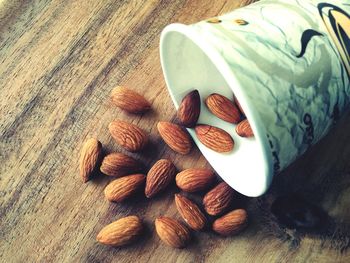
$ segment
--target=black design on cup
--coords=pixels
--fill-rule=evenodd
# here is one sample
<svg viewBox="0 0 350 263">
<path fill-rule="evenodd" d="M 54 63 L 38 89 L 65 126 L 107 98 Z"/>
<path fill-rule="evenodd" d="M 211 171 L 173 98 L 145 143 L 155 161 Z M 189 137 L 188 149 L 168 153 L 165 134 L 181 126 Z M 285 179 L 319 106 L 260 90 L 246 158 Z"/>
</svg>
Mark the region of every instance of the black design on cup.
<svg viewBox="0 0 350 263">
<path fill-rule="evenodd" d="M 216 23 L 221 23 L 222 22 L 219 18 L 215 17 L 211 18 L 210 18 L 206 20 L 207 23 L 218 24 Z"/>
<path fill-rule="evenodd" d="M 267 138 L 271 149 L 273 160 L 274 158 L 274 162 L 273 166 L 274 170 L 274 174 L 277 174 L 280 170 L 280 163 L 279 159 L 278 154 L 269 135 L 267 133 Z"/>
<path fill-rule="evenodd" d="M 234 22 L 239 25 L 244 26 L 249 24 L 246 20 L 240 19 L 235 19 Z"/>
<path fill-rule="evenodd" d="M 303 54 L 304 56 L 308 44 L 312 38 L 312 37 L 317 36 L 322 36 L 324 35 L 312 29 L 308 29 L 304 31 L 301 38 L 301 52 L 295 57 L 299 58 L 303 57 Z"/>
<path fill-rule="evenodd" d="M 306 144 L 310 146 L 314 138 L 314 129 L 311 115 L 309 113 L 305 113 L 304 118 L 303 116 L 303 121 L 306 126 L 305 131 L 306 132 L 305 135 L 304 140 Z"/>
<path fill-rule="evenodd" d="M 349 31 L 350 25 L 350 15 L 340 8 L 334 5 L 327 3 L 319 3 L 318 6 L 319 13 L 331 36 L 338 50 L 348 74 L 350 79 L 350 29 Z"/>
</svg>

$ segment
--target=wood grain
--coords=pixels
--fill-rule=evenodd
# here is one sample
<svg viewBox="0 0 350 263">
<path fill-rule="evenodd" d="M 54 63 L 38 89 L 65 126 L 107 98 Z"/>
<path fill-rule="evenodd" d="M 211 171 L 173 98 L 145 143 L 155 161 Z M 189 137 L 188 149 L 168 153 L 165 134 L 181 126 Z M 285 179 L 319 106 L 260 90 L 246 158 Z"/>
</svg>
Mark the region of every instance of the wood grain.
<svg viewBox="0 0 350 263">
<path fill-rule="evenodd" d="M 107 124 L 114 119 L 127 119 L 138 125 L 151 134 L 151 144 L 144 152 L 132 155 L 143 161 L 148 167 L 161 158 L 171 158 L 179 170 L 191 167 L 210 167 L 197 149 L 192 150 L 191 156 L 180 156 L 168 149 L 160 139 L 156 129 L 157 120 L 171 120 L 175 118 L 175 112 L 163 80 L 158 53 L 159 34 L 166 25 L 172 22 L 191 23 L 229 11 L 241 5 L 244 1 L 174 0 L 130 1 L 94 0 L 75 1 L 42 0 L 0 1 L 0 163 L 0 262 L 231 262 L 350 262 L 350 253 L 345 249 L 341 254 L 335 241 L 310 236 L 301 236 L 298 248 L 290 246 L 289 240 L 283 239 L 264 219 L 263 211 L 256 205 L 284 191 L 300 191 L 323 207 L 340 222 L 350 221 L 348 209 L 350 205 L 350 167 L 350 115 L 338 122 L 337 128 L 323 141 L 279 176 L 268 195 L 261 199 L 245 200 L 252 219 L 250 227 L 241 235 L 231 238 L 221 238 L 209 232 L 196 234 L 192 243 L 187 249 L 179 250 L 164 246 L 154 232 L 153 220 L 160 215 L 172 216 L 179 219 L 172 196 L 179 190 L 174 188 L 150 202 L 138 195 L 127 204 L 111 204 L 104 199 L 103 190 L 110 178 L 101 176 L 87 184 L 82 184 L 78 172 L 79 149 L 87 137 L 96 137 L 103 143 L 107 152 L 121 151 L 108 133 Z M 117 249 L 107 247 L 96 243 L 96 235 L 102 227 L 120 217 L 135 214 L 143 218 L 147 226 L 146 233 L 141 241 L 127 248 Z M 113 107 L 109 99 L 109 93 L 116 85 L 126 85 L 145 95 L 152 102 L 153 112 L 140 116 L 128 115 Z"/>
</svg>

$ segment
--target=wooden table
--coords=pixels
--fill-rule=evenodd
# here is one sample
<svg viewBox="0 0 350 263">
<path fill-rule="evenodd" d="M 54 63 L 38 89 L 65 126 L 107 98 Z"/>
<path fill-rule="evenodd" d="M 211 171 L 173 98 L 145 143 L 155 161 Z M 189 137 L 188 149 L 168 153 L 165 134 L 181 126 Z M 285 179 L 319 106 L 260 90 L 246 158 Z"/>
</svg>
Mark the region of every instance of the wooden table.
<svg viewBox="0 0 350 263">
<path fill-rule="evenodd" d="M 108 123 L 116 118 L 127 119 L 139 125 L 151 134 L 151 146 L 146 153 L 133 155 L 149 166 L 161 157 L 172 158 L 179 170 L 189 167 L 208 167 L 206 161 L 195 148 L 189 156 L 179 156 L 167 148 L 158 136 L 155 123 L 159 120 L 172 120 L 175 116 L 175 111 L 165 86 L 159 60 L 159 36 L 162 29 L 171 22 L 191 23 L 232 10 L 241 4 L 237 0 L 199 0 L 195 1 L 175 0 L 130 1 L 105 0 L 64 1 L 46 0 L 2 0 L 0 4 L 0 164 L 0 262 L 288 262 L 350 262 L 350 253 L 345 248 L 349 241 L 349 234 L 342 239 L 332 232 L 325 236 L 301 236 L 291 231 L 284 231 L 274 225 L 266 208 L 271 200 L 282 192 L 298 191 L 320 205 L 340 223 L 350 222 L 350 178 L 347 174 L 350 170 L 350 115 L 341 120 L 330 135 L 284 172 L 276 179 L 270 193 L 261 198 L 243 200 L 250 214 L 250 227 L 240 235 L 230 238 L 222 238 L 208 232 L 194 234 L 194 240 L 188 248 L 181 250 L 166 247 L 154 232 L 153 220 L 161 214 L 179 218 L 173 200 L 173 194 L 179 190 L 174 186 L 166 193 L 150 201 L 139 196 L 124 204 L 113 204 L 105 200 L 103 190 L 110 178 L 102 176 L 86 184 L 82 183 L 78 175 L 78 158 L 81 145 L 85 139 L 92 136 L 99 138 L 108 152 L 121 150 L 114 142 L 107 129 Z M 147 230 L 141 241 L 129 247 L 116 249 L 98 244 L 95 240 L 100 229 L 117 218 L 135 213 L 144 219 Z M 141 116 L 128 115 L 113 107 L 109 99 L 110 90 L 119 84 L 131 87 L 145 95 L 152 102 L 153 112 Z"/>
</svg>

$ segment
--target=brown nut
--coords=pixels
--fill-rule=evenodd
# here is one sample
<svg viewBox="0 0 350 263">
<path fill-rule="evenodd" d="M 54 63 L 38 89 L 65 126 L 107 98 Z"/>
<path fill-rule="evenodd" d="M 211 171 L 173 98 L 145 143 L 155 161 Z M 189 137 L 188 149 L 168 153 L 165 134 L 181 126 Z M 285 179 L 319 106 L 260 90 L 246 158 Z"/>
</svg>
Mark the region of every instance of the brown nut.
<svg viewBox="0 0 350 263">
<path fill-rule="evenodd" d="M 238 124 L 235 129 L 237 134 L 242 137 L 253 137 L 254 135 L 251 127 L 247 119 L 245 119 Z"/>
<path fill-rule="evenodd" d="M 118 107 L 130 113 L 143 113 L 147 111 L 151 108 L 151 105 L 143 96 L 136 92 L 128 88 L 120 86 L 118 86 L 112 90 L 111 95 L 112 102 Z"/>
<path fill-rule="evenodd" d="M 99 163 L 102 156 L 102 144 L 96 139 L 92 138 L 87 140 L 83 146 L 81 151 L 80 162 L 80 176 L 85 184 L 89 179 L 90 180 L 92 174 L 95 170 Z"/>
<path fill-rule="evenodd" d="M 207 97 L 207 98 L 205 102 L 208 108 L 214 115 L 223 120 L 232 123 L 238 123 L 240 120 L 240 113 L 233 101 L 230 100 L 224 96 L 216 93 L 214 93 Z"/>
<path fill-rule="evenodd" d="M 136 216 L 129 216 L 120 219 L 106 226 L 101 230 L 97 236 L 97 241 L 103 244 L 117 247 L 125 245 L 132 243 L 137 240 L 137 238 L 141 235 L 143 228 L 142 221 Z"/>
<path fill-rule="evenodd" d="M 121 202 L 128 198 L 134 194 L 141 189 L 145 182 L 146 176 L 143 174 L 132 174 L 134 175 L 130 175 L 119 178 L 115 180 L 114 180 L 107 185 L 104 191 L 105 196 L 109 201 L 116 202 Z"/>
<path fill-rule="evenodd" d="M 158 122 L 157 127 L 158 130 L 160 135 L 165 142 L 170 148 L 179 153 L 185 155 L 189 153 L 192 147 L 192 142 L 190 137 L 186 130 L 181 127 L 178 125 L 168 122 Z"/>
<path fill-rule="evenodd" d="M 227 183 L 223 182 L 219 184 L 211 190 L 204 196 L 203 200 L 203 204 L 206 211 L 209 215 L 215 216 L 221 214 L 226 211 L 229 207 L 234 197 L 234 191 Z"/>
<path fill-rule="evenodd" d="M 171 182 L 174 178 L 176 173 L 176 169 L 173 163 L 170 161 L 166 159 L 161 159 L 156 162 L 149 171 L 147 175 L 146 180 L 145 194 L 147 198 L 150 198 L 154 196 L 165 189 Z"/>
<path fill-rule="evenodd" d="M 214 173 L 211 169 L 195 168 L 192 168 L 182 171 L 176 175 L 176 183 L 178 187 L 184 191 L 189 192 L 194 192 L 201 191 L 206 189 L 214 182 L 216 177 L 215 177 Z"/>
<path fill-rule="evenodd" d="M 197 205 L 189 199 L 179 194 L 175 194 L 175 203 L 178 211 L 184 220 L 189 226 L 191 228 L 197 231 L 202 230 L 205 226 L 207 222 L 206 218 Z"/>
<path fill-rule="evenodd" d="M 167 244 L 169 246 L 177 248 L 181 248 L 185 247 L 188 243 L 190 239 L 190 232 L 187 227 L 186 227 L 181 223 L 178 221 L 171 218 L 162 216 L 162 217 L 157 218 L 155 221 L 155 225 L 156 231 L 161 240 Z"/>
<path fill-rule="evenodd" d="M 121 153 L 112 153 L 106 156 L 105 156 L 103 160 L 100 168 L 101 172 L 109 176 L 115 176 L 119 177 L 130 174 L 142 171 L 143 167 L 143 166 L 140 162 L 129 156 Z"/>
<path fill-rule="evenodd" d="M 198 90 L 194 90 L 190 92 L 182 99 L 182 101 L 177 112 L 177 116 L 182 125 L 188 128 L 191 128 L 195 126 L 198 120 L 200 113 L 201 106 L 200 97 Z"/>
<path fill-rule="evenodd" d="M 233 150 L 234 146 L 234 141 L 232 137 L 225 131 L 222 129 L 213 126 L 200 124 L 195 127 L 195 131 L 198 139 L 202 144 L 214 151 L 221 153 L 227 152 L 231 152 Z"/>
<path fill-rule="evenodd" d="M 133 152 L 139 151 L 143 149 L 147 143 L 148 141 L 148 137 L 147 135 L 142 129 L 135 125 L 124 121 L 117 120 L 112 122 L 109 125 L 109 130 L 112 136 L 118 144 L 119 144 L 127 150 Z"/>
<path fill-rule="evenodd" d="M 219 218 L 215 220 L 212 226 L 213 230 L 217 233 L 221 235 L 226 236 L 234 235 L 240 232 L 247 226 L 248 218 L 246 210 L 242 209 L 236 209 Z"/>
</svg>

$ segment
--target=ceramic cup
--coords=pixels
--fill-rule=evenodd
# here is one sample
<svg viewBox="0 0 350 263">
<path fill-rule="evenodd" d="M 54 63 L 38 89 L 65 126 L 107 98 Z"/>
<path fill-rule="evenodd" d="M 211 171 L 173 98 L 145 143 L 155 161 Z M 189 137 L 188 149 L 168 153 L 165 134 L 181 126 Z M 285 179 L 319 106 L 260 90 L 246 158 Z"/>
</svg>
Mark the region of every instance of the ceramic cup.
<svg viewBox="0 0 350 263">
<path fill-rule="evenodd" d="M 263 0 L 256 3 L 223 15 L 190 25 L 172 24 L 166 27 L 161 34 L 160 50 L 162 67 L 167 86 L 176 108 L 187 93 L 195 88 L 199 91 L 202 101 L 199 123 L 214 125 L 228 131 L 235 141 L 234 150 L 229 154 L 216 153 L 198 142 L 193 129 L 187 129 L 203 154 L 222 179 L 239 192 L 248 196 L 259 196 L 267 190 L 273 177 L 306 151 L 311 146 L 325 136 L 339 116 L 344 112 L 349 103 L 350 91 L 350 0 L 332 1 L 300 0 Z M 202 100 L 212 93 L 218 93 L 230 98 L 235 95 L 240 103 L 253 129 L 254 138 L 241 138 L 235 132 L 235 125 L 220 120 L 208 111 Z"/>
</svg>

